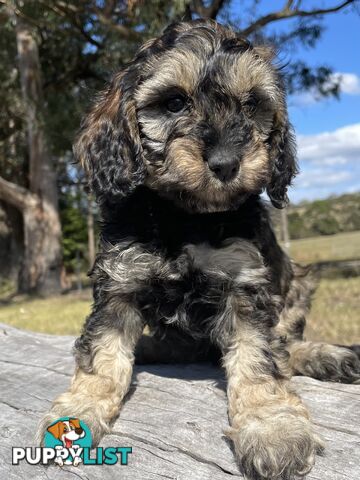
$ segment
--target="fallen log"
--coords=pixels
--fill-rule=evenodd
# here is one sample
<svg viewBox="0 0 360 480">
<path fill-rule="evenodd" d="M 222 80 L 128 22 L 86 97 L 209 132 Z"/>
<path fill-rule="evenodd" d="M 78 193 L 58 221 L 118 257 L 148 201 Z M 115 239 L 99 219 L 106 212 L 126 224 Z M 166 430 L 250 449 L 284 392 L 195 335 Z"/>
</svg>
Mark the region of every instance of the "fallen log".
<svg viewBox="0 0 360 480">
<path fill-rule="evenodd" d="M 11 447 L 34 445 L 35 428 L 43 413 L 48 409 L 53 398 L 68 386 L 74 367 L 71 352 L 74 337 L 44 335 L 20 330 L 0 324 L 0 479 L 81 479 L 85 480 L 100 479 L 158 480 L 164 479 L 197 480 L 243 478 L 234 459 L 231 445 L 222 433 L 228 425 L 224 374 L 220 369 L 207 364 L 185 365 L 153 365 L 136 367 L 131 388 L 124 406 L 111 434 L 104 437 L 100 446 L 105 447 L 131 446 L 133 450 L 128 465 L 64 466 L 66 467 L 33 465 L 22 462 L 18 465 L 11 465 Z M 360 476 L 360 436 L 359 429 L 360 409 L 360 386 L 325 383 L 304 377 L 291 380 L 310 409 L 317 430 L 327 442 L 324 456 L 317 458 L 316 465 L 307 478 L 311 480 L 358 480 Z"/>
</svg>

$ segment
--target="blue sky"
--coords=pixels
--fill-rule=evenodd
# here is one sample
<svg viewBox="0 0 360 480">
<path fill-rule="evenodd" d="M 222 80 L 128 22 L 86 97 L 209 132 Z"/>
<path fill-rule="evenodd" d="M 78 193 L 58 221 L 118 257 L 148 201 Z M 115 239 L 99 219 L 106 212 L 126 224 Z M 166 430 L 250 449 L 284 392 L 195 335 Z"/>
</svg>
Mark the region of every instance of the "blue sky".
<svg viewBox="0 0 360 480">
<path fill-rule="evenodd" d="M 280 60 L 285 63 L 292 56 L 302 59 L 315 66 L 325 64 L 331 66 L 336 73 L 342 75 L 343 90 L 339 100 L 333 98 L 324 100 L 316 101 L 311 94 L 297 95 L 289 98 L 289 114 L 298 138 L 298 154 L 301 171 L 289 195 L 292 202 L 296 203 L 305 199 L 310 200 L 348 192 L 360 191 L 360 8 L 358 7 L 359 13 L 353 12 L 351 8 L 339 13 L 324 16 L 323 23 L 326 29 L 314 49 L 299 48 L 296 52 L 280 51 Z M 339 0 L 315 1 L 303 0 L 303 9 L 309 9 L 314 6 L 327 7 L 338 4 Z M 280 7 L 286 2 L 277 0 L 261 3 L 261 12 L 267 13 Z M 232 13 L 241 19 L 240 1 L 234 1 Z M 273 28 L 284 30 L 288 21 L 276 23 Z"/>
</svg>

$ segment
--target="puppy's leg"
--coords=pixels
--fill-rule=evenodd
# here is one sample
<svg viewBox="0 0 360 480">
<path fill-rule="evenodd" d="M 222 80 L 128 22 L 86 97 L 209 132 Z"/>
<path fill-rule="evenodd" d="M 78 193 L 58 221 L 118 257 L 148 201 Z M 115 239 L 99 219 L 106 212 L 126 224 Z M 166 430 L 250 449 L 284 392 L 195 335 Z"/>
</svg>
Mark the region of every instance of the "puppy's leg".
<svg viewBox="0 0 360 480">
<path fill-rule="evenodd" d="M 93 444 L 97 444 L 104 433 L 108 432 L 111 421 L 118 415 L 121 402 L 128 390 L 131 380 L 134 357 L 133 353 L 136 343 L 142 332 L 143 324 L 141 317 L 130 305 L 117 305 L 116 313 L 111 316 L 106 310 L 93 312 L 88 319 L 81 337 L 76 341 L 75 348 L 76 366 L 69 390 L 57 397 L 50 410 L 42 420 L 39 426 L 37 437 L 38 444 L 42 442 L 44 433 L 49 424 L 60 417 L 67 416 L 77 417 L 88 425 L 92 433 Z"/>
<path fill-rule="evenodd" d="M 323 381 L 336 381 L 346 383 L 360 382 L 360 362 L 356 353 L 347 348 L 319 342 L 304 341 L 304 331 L 306 323 L 306 316 L 309 312 L 311 301 L 311 296 L 314 290 L 314 284 L 309 277 L 303 274 L 305 270 L 294 264 L 294 271 L 295 275 L 291 283 L 286 299 L 284 308 L 280 316 L 280 321 L 275 330 L 285 339 L 287 349 L 290 354 L 289 364 L 292 374 L 306 375 Z"/>
<path fill-rule="evenodd" d="M 347 383 L 360 383 L 360 361 L 357 355 L 350 349 L 329 344 L 318 342 L 303 341 L 301 342 L 293 342 L 287 347 L 290 354 L 289 365 L 293 373 L 312 377 L 320 380 Z"/>
<path fill-rule="evenodd" d="M 288 479 L 295 475 L 303 476 L 312 468 L 316 452 L 322 448 L 320 439 L 315 435 L 306 409 L 297 395 L 291 390 L 288 380 L 283 375 L 275 361 L 267 336 L 252 325 L 248 323 L 239 325 L 224 357 L 224 363 L 228 379 L 229 416 L 231 425 L 229 436 L 233 440 L 236 452 L 244 471 L 248 478 L 260 480 L 265 479 Z"/>
</svg>

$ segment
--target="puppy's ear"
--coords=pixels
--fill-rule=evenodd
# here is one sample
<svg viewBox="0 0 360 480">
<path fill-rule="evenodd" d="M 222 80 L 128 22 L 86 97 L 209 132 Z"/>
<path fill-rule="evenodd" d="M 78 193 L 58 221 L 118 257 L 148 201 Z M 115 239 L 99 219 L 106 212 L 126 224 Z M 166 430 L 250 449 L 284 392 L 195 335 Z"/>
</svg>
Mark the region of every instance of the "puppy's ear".
<svg viewBox="0 0 360 480">
<path fill-rule="evenodd" d="M 272 203 L 275 207 L 280 209 L 285 207 L 288 202 L 287 190 L 298 171 L 296 159 L 296 149 L 295 138 L 291 124 L 289 123 L 286 111 L 282 111 L 275 114 L 274 122 L 272 132 L 269 139 L 270 151 L 270 156 L 273 167 L 270 182 L 267 188 L 267 193 Z"/>
<path fill-rule="evenodd" d="M 82 164 L 88 176 L 90 185 L 100 203 L 104 201 L 117 201 L 123 198 L 133 191 L 137 186 L 143 183 L 145 175 L 145 168 L 142 157 L 142 150 L 139 135 L 133 92 L 136 85 L 137 77 L 136 71 L 129 69 L 115 76 L 107 89 L 100 97 L 92 110 L 84 120 L 74 147 L 75 158 Z"/>
<path fill-rule="evenodd" d="M 268 62 L 269 62 L 273 61 L 276 56 L 276 51 L 272 46 L 268 45 L 255 45 L 254 48 L 254 52 L 262 58 Z"/>
</svg>

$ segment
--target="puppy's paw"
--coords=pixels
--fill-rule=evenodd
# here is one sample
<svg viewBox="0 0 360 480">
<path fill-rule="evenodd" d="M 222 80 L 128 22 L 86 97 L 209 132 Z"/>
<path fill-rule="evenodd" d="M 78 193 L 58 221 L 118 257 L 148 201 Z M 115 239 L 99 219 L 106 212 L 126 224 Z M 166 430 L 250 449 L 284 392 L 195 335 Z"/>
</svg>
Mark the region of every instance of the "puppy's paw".
<svg viewBox="0 0 360 480">
<path fill-rule="evenodd" d="M 311 343 L 305 342 L 303 346 L 301 344 L 295 351 L 295 360 L 297 360 L 295 366 L 298 373 L 315 378 L 320 380 L 347 383 L 360 383 L 360 361 L 357 355 L 350 349 L 333 345 L 320 343 Z M 310 345 L 305 347 L 307 343 Z"/>
<path fill-rule="evenodd" d="M 61 417 L 74 417 L 84 422 L 91 431 L 92 441 L 92 447 L 97 446 L 104 434 L 109 433 L 110 429 L 109 425 L 106 420 L 102 417 L 102 411 L 100 405 L 88 398 L 83 402 L 79 402 L 79 398 L 76 397 L 67 392 L 56 399 L 49 412 L 47 412 L 39 422 L 35 439 L 35 444 L 43 446 L 45 433 L 50 425 Z"/>
<path fill-rule="evenodd" d="M 35 445 L 37 445 L 43 447 L 44 443 L 45 435 L 49 426 L 56 421 L 61 417 L 51 411 L 49 411 L 41 418 L 38 424 L 35 436 Z"/>
<path fill-rule="evenodd" d="M 302 416 L 294 409 L 290 407 L 286 407 L 281 411 L 272 408 L 265 412 L 260 409 L 253 412 L 253 415 L 246 417 L 244 423 L 237 429 L 231 429 L 228 434 L 234 443 L 235 450 L 246 478 L 253 480 L 288 480 L 306 475 L 311 469 L 315 460 L 315 455 L 323 450 L 323 445 L 321 441 L 313 432 L 312 426 L 309 420 Z"/>
</svg>

